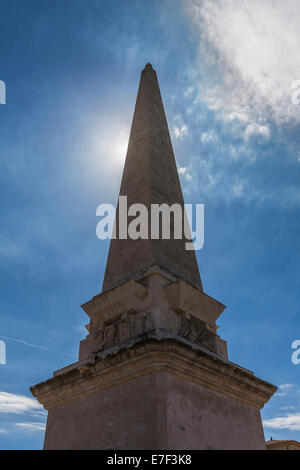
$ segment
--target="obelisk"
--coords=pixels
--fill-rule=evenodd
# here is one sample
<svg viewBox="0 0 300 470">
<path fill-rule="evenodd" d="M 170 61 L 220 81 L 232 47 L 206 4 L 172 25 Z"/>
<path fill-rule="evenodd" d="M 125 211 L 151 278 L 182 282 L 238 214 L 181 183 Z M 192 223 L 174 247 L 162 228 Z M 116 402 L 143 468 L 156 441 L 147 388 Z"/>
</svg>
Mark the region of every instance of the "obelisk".
<svg viewBox="0 0 300 470">
<path fill-rule="evenodd" d="M 260 410 L 276 390 L 276 387 L 258 378 L 250 371 L 228 360 L 226 342 L 217 335 L 217 320 L 226 306 L 204 293 L 194 250 L 186 250 L 184 239 L 116 239 L 111 240 L 102 291 L 82 306 L 89 318 L 86 338 L 80 342 L 79 361 L 53 373 L 53 377 L 31 388 L 32 393 L 48 411 L 44 449 L 175 449 L 265 449 Z M 128 205 L 139 203 L 149 208 L 154 204 L 180 204 L 183 208 L 183 199 L 170 137 L 156 74 L 148 63 L 142 72 L 132 125 L 120 192 L 120 196 L 127 196 Z"/>
</svg>

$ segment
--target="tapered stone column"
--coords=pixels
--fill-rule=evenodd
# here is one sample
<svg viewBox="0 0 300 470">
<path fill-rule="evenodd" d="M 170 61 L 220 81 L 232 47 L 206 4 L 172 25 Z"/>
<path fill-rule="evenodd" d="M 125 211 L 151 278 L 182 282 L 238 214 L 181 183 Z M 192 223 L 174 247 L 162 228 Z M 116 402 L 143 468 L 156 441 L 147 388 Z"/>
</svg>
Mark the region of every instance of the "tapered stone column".
<svg viewBox="0 0 300 470">
<path fill-rule="evenodd" d="M 194 251 L 185 250 L 185 240 L 130 240 L 112 239 L 109 252 L 102 291 L 82 306 L 89 318 L 86 338 L 81 341 L 78 361 L 54 373 L 53 377 L 30 388 L 32 392 L 48 411 L 44 449 L 265 449 L 260 410 L 275 391 L 276 387 L 258 378 L 250 371 L 233 363 L 228 359 L 226 342 L 218 335 L 216 321 L 226 306 L 204 293 Z M 167 124 L 155 71 L 148 63 L 142 72 L 120 192 L 120 196 L 127 196 L 128 204 L 141 203 L 150 208 L 151 204 L 180 204 L 183 208 L 183 199 Z"/>
</svg>

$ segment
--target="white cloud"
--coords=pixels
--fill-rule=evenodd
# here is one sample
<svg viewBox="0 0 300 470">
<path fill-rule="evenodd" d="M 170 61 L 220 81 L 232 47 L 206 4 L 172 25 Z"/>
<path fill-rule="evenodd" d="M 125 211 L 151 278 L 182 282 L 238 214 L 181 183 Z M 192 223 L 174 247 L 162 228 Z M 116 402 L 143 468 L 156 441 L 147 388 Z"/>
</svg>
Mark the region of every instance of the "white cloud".
<svg viewBox="0 0 300 470">
<path fill-rule="evenodd" d="M 238 119 L 247 126 L 246 139 L 258 134 L 269 139 L 270 131 L 266 124 L 270 119 L 278 124 L 285 122 L 300 122 L 300 105 L 292 104 L 292 83 L 300 77 L 300 56 L 299 52 L 300 36 L 299 20 L 300 10 L 299 0 L 263 0 L 210 0 L 184 0 L 189 17 L 192 21 L 199 39 L 201 82 L 198 86 L 200 100 L 206 102 L 208 107 L 218 112 L 223 119 L 228 120 Z M 214 83 L 211 74 L 212 67 L 219 69 L 218 81 Z"/>
<path fill-rule="evenodd" d="M 5 392 L 0 392 L 0 413 L 6 413 L 18 415 L 24 415 L 32 418 L 38 419 L 44 419 L 47 413 L 39 403 L 34 399 L 26 396 L 13 394 Z M 30 431 L 45 431 L 45 424 L 42 422 L 28 422 L 14 423 L 12 427 L 11 423 L 7 423 L 7 429 L 0 429 L 0 433 L 4 433 L 8 434 L 16 432 L 15 431 L 13 426 L 16 426 L 25 430 Z"/>
<path fill-rule="evenodd" d="M 300 78 L 300 29 L 297 21 L 300 16 L 300 0 L 263 0 L 181 0 L 186 6 L 187 17 L 198 46 L 199 54 L 196 60 L 181 72 L 185 91 L 190 85 L 194 92 L 185 94 L 186 110 L 185 121 L 192 131 L 188 139 L 195 144 L 195 135 L 199 151 L 184 162 L 193 178 L 189 187 L 206 200 L 211 198 L 229 202 L 239 199 L 249 203 L 272 205 L 282 208 L 300 206 L 300 189 L 293 178 L 287 177 L 277 184 L 278 171 L 287 174 L 289 161 L 280 156 L 284 152 L 276 153 L 284 143 L 288 154 L 294 155 L 294 164 L 300 162 L 299 150 L 293 140 L 296 128 L 300 123 L 300 105 L 293 104 L 291 99 L 293 91 L 291 84 Z M 272 139 L 274 139 L 274 158 L 272 159 Z M 207 127 L 207 122 L 211 123 L 211 127 Z M 179 127 L 183 123 L 175 123 Z M 272 165 L 272 171 L 267 170 Z"/>
<path fill-rule="evenodd" d="M 291 388 L 295 385 L 288 383 L 284 384 L 282 384 L 277 387 L 281 390 L 286 390 Z"/>
<path fill-rule="evenodd" d="M 43 407 L 34 399 L 26 396 L 13 394 L 5 392 L 0 392 L 0 413 L 11 413 L 20 414 L 28 412 L 32 412 L 43 411 Z"/>
<path fill-rule="evenodd" d="M 184 95 L 186 97 L 192 95 L 192 94 L 194 91 L 194 87 L 190 86 L 185 90 Z"/>
<path fill-rule="evenodd" d="M 183 174 L 184 175 L 186 173 L 187 169 L 186 167 L 178 167 L 178 172 L 179 174 Z"/>
<path fill-rule="evenodd" d="M 218 142 L 214 151 L 205 153 L 205 158 L 195 155 L 191 157 L 191 162 L 186 166 L 178 170 L 183 176 L 182 181 L 184 190 L 184 184 L 187 180 L 185 176 L 187 173 L 193 177 L 189 182 L 189 191 L 196 193 L 201 202 L 210 200 L 211 198 L 225 202 L 229 204 L 236 199 L 241 200 L 248 204 L 271 205 L 283 209 L 294 207 L 298 207 L 300 203 L 300 188 L 292 184 L 285 187 L 280 186 L 268 187 L 267 189 L 264 180 L 258 181 L 253 171 L 248 173 L 249 167 L 255 162 L 258 157 L 251 147 L 247 146 L 246 142 L 239 146 L 235 147 Z M 241 169 L 238 174 L 234 174 L 234 164 L 241 158 L 239 165 Z M 278 390 L 282 393 L 286 393 L 286 391 Z"/>
<path fill-rule="evenodd" d="M 253 123 L 248 124 L 245 130 L 244 135 L 246 141 L 249 140 L 250 137 L 255 135 L 259 135 L 267 139 L 270 137 L 270 130 L 268 126 L 266 125 L 261 125 L 251 122 Z"/>
<path fill-rule="evenodd" d="M 239 181 L 236 181 L 233 187 L 233 191 L 235 195 L 239 197 L 242 196 L 244 188 L 244 185 L 242 181 L 241 180 L 237 180 Z"/>
<path fill-rule="evenodd" d="M 294 387 L 294 385 L 289 383 L 285 383 L 287 384 L 282 384 L 278 386 L 278 390 L 276 394 L 276 396 L 286 396 L 290 390 L 290 389 Z"/>
<path fill-rule="evenodd" d="M 36 422 L 22 422 L 18 423 L 15 423 L 15 426 L 17 426 L 27 431 L 45 431 L 45 427 L 46 427 L 44 423 Z"/>
<path fill-rule="evenodd" d="M 231 111 L 233 112 L 229 112 L 224 116 L 224 120 L 227 121 L 231 122 L 235 120 L 237 120 L 241 122 L 248 123 L 249 121 L 249 116 L 246 114 L 241 112 L 235 111 Z"/>
<path fill-rule="evenodd" d="M 176 139 L 182 139 L 184 136 L 188 134 L 188 128 L 186 124 L 184 124 L 180 127 L 176 127 L 175 125 L 173 132 Z"/>
<path fill-rule="evenodd" d="M 204 143 L 208 143 L 217 140 L 217 136 L 214 131 L 209 131 L 207 132 L 203 132 L 201 136 L 201 141 Z"/>
<path fill-rule="evenodd" d="M 177 167 L 178 171 L 179 174 L 183 175 L 183 176 L 187 181 L 191 181 L 192 180 L 192 176 L 189 172 L 187 167 Z"/>
<path fill-rule="evenodd" d="M 277 429 L 288 429 L 291 431 L 300 431 L 300 413 L 295 413 L 297 414 L 287 414 L 287 415 L 269 419 L 263 421 L 263 425 L 268 428 Z"/>
</svg>

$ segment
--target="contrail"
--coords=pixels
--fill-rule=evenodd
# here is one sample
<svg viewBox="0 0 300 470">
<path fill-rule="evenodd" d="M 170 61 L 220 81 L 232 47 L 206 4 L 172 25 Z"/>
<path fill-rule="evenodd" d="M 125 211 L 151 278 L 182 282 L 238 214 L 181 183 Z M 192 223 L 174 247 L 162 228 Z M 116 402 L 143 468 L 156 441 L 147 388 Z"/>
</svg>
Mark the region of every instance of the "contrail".
<svg viewBox="0 0 300 470">
<path fill-rule="evenodd" d="M 42 346 L 27 342 L 27 341 L 21 339 L 10 337 L 0 335 L 0 338 L 17 342 L 21 343 L 27 346 L 32 347 L 43 350 L 55 353 L 58 353 L 58 351 Z M 77 357 L 77 355 L 73 353 L 66 352 L 62 354 L 65 354 L 69 356 L 76 357 Z"/>
<path fill-rule="evenodd" d="M 0 336 L 0 338 L 17 342 L 22 343 L 28 346 L 34 347 L 40 349 L 49 351 L 53 352 L 57 352 L 53 350 L 43 346 L 33 344 L 28 342 L 24 340 L 19 339 L 11 337 L 4 336 Z"/>
</svg>

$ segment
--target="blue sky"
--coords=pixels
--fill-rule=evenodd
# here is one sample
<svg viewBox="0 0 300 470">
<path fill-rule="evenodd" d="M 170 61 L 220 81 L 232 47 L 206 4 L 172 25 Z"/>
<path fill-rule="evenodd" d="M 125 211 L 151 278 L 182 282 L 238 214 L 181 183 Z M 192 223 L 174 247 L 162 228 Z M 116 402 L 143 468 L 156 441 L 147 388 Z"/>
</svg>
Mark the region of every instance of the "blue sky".
<svg viewBox="0 0 300 470">
<path fill-rule="evenodd" d="M 228 0 L 51 0 L 2 0 L 0 7 L 0 79 L 6 81 L 7 105 L 0 105 L 0 196 L 1 218 L 0 246 L 0 335 L 7 347 L 7 365 L 0 365 L 0 449 L 38 449 L 42 447 L 46 414 L 31 397 L 29 386 L 50 377 L 53 371 L 76 360 L 80 340 L 84 338 L 87 318 L 79 306 L 100 291 L 109 244 L 96 238 L 96 207 L 103 202 L 116 203 L 141 68 L 150 61 L 157 71 L 186 202 L 205 203 L 205 246 L 197 254 L 204 290 L 228 306 L 219 321 L 219 333 L 228 343 L 230 359 L 254 371 L 256 375 L 279 386 L 279 390 L 262 412 L 266 437 L 300 439 L 300 367 L 291 363 L 291 343 L 300 337 L 299 303 L 300 157 L 300 107 L 291 102 L 292 82 L 300 80 L 299 27 L 300 4 L 295 0 L 255 0 L 251 2 Z"/>
</svg>

